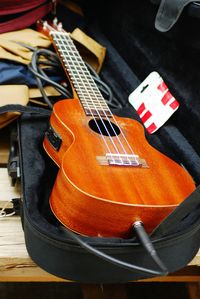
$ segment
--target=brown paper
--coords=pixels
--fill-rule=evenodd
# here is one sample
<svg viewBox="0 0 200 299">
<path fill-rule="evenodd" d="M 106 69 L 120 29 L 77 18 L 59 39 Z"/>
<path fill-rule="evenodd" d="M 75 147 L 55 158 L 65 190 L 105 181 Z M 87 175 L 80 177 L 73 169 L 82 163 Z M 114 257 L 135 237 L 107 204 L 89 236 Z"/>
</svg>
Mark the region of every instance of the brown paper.
<svg viewBox="0 0 200 299">
<path fill-rule="evenodd" d="M 106 52 L 106 48 L 101 45 L 78 28 L 76 28 L 71 34 L 72 39 L 80 44 L 77 45 L 83 58 L 98 72 L 99 72 L 102 66 L 105 56 Z"/>
<path fill-rule="evenodd" d="M 14 31 L 1 34 L 0 35 L 0 40 L 2 37 L 2 39 L 11 41 L 23 43 L 29 45 L 33 47 L 42 47 L 46 48 L 50 46 L 51 43 L 48 37 L 37 31 L 28 28 L 22 30 Z"/>
<path fill-rule="evenodd" d="M 40 33 L 31 29 L 26 29 L 22 30 L 16 31 L 0 34 L 0 58 L 2 59 L 6 59 L 18 62 L 26 65 L 30 63 L 32 56 L 32 51 L 25 46 L 26 45 L 33 47 L 41 47 L 45 48 L 49 47 L 51 43 L 49 39 L 47 37 Z"/>
<path fill-rule="evenodd" d="M 27 105 L 27 104 L 29 100 L 29 91 L 27 86 L 25 85 L 1 85 L 0 88 L 0 106 L 2 106 L 10 104 L 16 104 Z M 21 114 L 17 112 L 9 112 L 0 115 L 0 128 L 4 127 L 15 119 Z"/>
</svg>

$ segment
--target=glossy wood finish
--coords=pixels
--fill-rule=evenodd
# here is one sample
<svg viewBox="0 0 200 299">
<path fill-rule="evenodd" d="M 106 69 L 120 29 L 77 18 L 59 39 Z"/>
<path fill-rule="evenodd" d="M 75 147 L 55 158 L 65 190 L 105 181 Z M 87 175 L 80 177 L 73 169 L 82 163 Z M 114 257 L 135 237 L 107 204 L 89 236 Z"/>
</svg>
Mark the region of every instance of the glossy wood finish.
<svg viewBox="0 0 200 299">
<path fill-rule="evenodd" d="M 137 220 L 141 220 L 144 224 L 147 231 L 151 231 L 180 203 L 196 188 L 191 177 L 183 168 L 148 144 L 145 138 L 142 126 L 137 122 L 130 119 L 114 117 L 135 153 L 146 160 L 150 168 L 138 168 L 122 166 L 100 165 L 95 157 L 105 155 L 107 151 L 106 146 L 101 136 L 93 131 L 88 125 L 90 117 L 85 116 L 78 100 L 73 100 L 64 100 L 55 104 L 51 119 L 51 125 L 62 137 L 63 141 L 60 149 L 57 153 L 45 139 L 44 146 L 47 152 L 60 167 L 55 184 L 53 188 L 50 200 L 50 204 L 53 211 L 57 218 L 66 226 L 72 230 L 85 235 L 94 236 L 106 236 L 127 237 L 131 229 L 132 223 Z M 118 140 L 114 137 L 105 137 L 106 142 L 112 150 L 114 141 L 118 146 Z M 127 152 L 129 152 L 129 148 L 124 141 L 122 134 L 118 136 L 122 142 Z"/>
</svg>

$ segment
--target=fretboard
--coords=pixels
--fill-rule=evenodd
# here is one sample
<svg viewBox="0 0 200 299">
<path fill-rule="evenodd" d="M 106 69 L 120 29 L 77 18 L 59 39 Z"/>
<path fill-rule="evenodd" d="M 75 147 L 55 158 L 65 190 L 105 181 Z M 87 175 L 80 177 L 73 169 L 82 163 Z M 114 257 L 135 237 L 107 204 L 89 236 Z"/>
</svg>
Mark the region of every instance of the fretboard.
<svg viewBox="0 0 200 299">
<path fill-rule="evenodd" d="M 60 32 L 52 31 L 50 34 L 52 38 L 58 53 L 72 84 L 76 92 L 86 114 L 86 115 L 101 116 L 107 116 L 111 118 L 112 114 L 104 98 L 98 88 L 95 82 L 83 60 L 75 46 L 69 34 L 64 32 Z"/>
</svg>

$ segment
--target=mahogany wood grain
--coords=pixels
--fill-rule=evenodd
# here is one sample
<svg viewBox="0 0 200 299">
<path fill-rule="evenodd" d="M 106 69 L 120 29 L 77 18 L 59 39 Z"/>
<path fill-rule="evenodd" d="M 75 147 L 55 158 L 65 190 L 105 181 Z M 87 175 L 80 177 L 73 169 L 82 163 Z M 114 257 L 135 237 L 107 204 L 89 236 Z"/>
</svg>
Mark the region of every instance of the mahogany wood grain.
<svg viewBox="0 0 200 299">
<path fill-rule="evenodd" d="M 44 140 L 44 148 L 51 157 L 60 167 L 50 198 L 50 205 L 57 218 L 68 228 L 81 234 L 92 236 L 104 236 L 127 237 L 131 229 L 132 223 L 137 220 L 141 220 L 144 224 L 147 231 L 151 231 L 178 205 L 195 189 L 195 185 L 190 175 L 179 165 L 149 145 L 145 138 L 142 126 L 136 121 L 115 116 L 117 122 L 135 153 L 147 161 L 149 168 L 105 165 L 101 165 L 97 160 L 97 156 L 103 156 L 107 152 L 107 148 L 100 134 L 93 131 L 89 126 L 90 116 L 86 116 L 78 99 L 60 101 L 56 103 L 50 121 L 53 128 L 62 138 L 62 144 L 58 152 L 53 149 L 47 139 Z M 118 145 L 118 138 L 122 141 L 126 151 L 130 151 L 121 134 L 117 137 L 105 137 L 107 143 L 112 150 L 114 141 Z"/>
</svg>

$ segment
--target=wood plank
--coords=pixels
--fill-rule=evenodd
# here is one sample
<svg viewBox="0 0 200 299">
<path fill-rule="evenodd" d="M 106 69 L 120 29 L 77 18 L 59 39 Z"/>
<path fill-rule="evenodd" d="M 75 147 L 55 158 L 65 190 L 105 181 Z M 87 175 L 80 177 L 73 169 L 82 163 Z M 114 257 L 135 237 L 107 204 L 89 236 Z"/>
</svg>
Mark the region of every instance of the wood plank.
<svg viewBox="0 0 200 299">
<path fill-rule="evenodd" d="M 11 186 L 11 181 L 9 175 L 8 177 L 7 169 L 5 168 L 0 168 L 0 208 L 4 208 L 2 207 L 9 201 L 14 198 L 16 198 L 20 197 L 20 186 L 18 182 L 15 187 Z M 8 208 L 12 207 L 12 204 L 8 204 Z"/>
<path fill-rule="evenodd" d="M 11 199 L 20 197 L 20 190 L 19 181 L 14 188 L 11 185 L 11 178 L 9 177 L 6 165 L 8 161 L 10 144 L 10 131 L 9 127 L 4 127 L 6 128 L 1 129 L 0 148 L 0 209 L 6 206 L 6 208 L 12 208 L 12 203 L 9 203 Z"/>
<path fill-rule="evenodd" d="M 0 282 L 59 282 L 68 281 L 50 274 L 39 267 L 29 258 L 29 260 L 25 259 L 21 259 L 13 258 L 15 259 L 9 258 L 11 259 L 5 260 L 2 261 L 0 258 Z"/>
<path fill-rule="evenodd" d="M 198 282 L 192 282 L 187 284 L 187 288 L 189 296 L 190 299 L 200 299 L 200 283 Z"/>
<path fill-rule="evenodd" d="M 51 275 L 43 270 L 34 263 L 29 256 L 26 249 L 23 230 L 22 229 L 21 221 L 19 216 L 13 216 L 11 217 L 5 217 L 0 220 L 0 281 L 64 281 L 52 275 Z"/>
<path fill-rule="evenodd" d="M 2 145 L 1 143 L 0 156 L 0 164 L 7 164 L 8 160 L 9 153 L 8 152 L 8 145 L 4 143 Z"/>
<path fill-rule="evenodd" d="M 0 220 L 0 281 L 64 281 L 63 279 L 59 278 L 48 273 L 43 270 L 34 263 L 31 259 L 28 254 L 25 246 L 24 235 L 22 228 L 21 223 L 19 216 L 11 216 L 13 217 L 4 218 Z M 177 272 L 165 277 L 158 277 L 145 280 L 140 281 L 147 282 L 188 282 L 195 281 L 200 282 L 200 267 L 195 267 L 189 266 L 185 269 Z M 198 262 L 200 266 L 200 253 L 198 253 Z"/>
<path fill-rule="evenodd" d="M 4 259 L 15 258 L 19 259 L 20 258 L 24 259 L 28 258 L 28 254 L 26 250 L 25 245 L 24 236 L 21 224 L 21 221 L 19 216 L 14 216 L 10 217 L 5 217 L 0 219 L 0 241 L 1 239 L 0 248 L 0 259 Z"/>
<path fill-rule="evenodd" d="M 31 259 L 28 254 L 25 246 L 24 235 L 21 224 L 21 219 L 17 216 L 11 216 L 13 217 L 4 218 L 0 220 L 0 281 L 65 281 L 46 272 L 36 265 Z M 157 277 L 149 279 L 142 280 L 140 281 L 147 282 L 194 282 L 192 281 L 200 282 L 200 267 L 196 266 L 196 267 L 189 266 L 184 269 L 165 277 Z M 195 258 L 190 264 L 191 265 L 200 265 L 200 251 Z"/>
<path fill-rule="evenodd" d="M 9 129 L 7 128 L 3 128 L 5 129 L 1 129 L 1 133 L 0 148 L 0 165 L 3 164 L 7 164 L 9 153 Z"/>
</svg>

